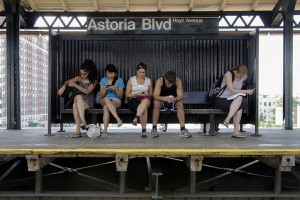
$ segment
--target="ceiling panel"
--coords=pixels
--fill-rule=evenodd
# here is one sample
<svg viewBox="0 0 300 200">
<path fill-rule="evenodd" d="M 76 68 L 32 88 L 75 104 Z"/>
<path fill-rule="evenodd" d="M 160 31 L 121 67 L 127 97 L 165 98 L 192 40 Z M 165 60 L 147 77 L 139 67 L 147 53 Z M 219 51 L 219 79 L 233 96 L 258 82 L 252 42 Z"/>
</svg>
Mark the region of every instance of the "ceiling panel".
<svg viewBox="0 0 300 200">
<path fill-rule="evenodd" d="M 180 12 L 185 11 L 269 11 L 273 9 L 277 2 L 277 0 L 21 0 L 21 4 L 29 11 L 50 12 L 116 12 L 163 12 L 176 11 Z M 4 11 L 3 0 L 0 0 L 0 11 Z M 300 10 L 300 0 L 297 0 L 296 10 Z"/>
</svg>

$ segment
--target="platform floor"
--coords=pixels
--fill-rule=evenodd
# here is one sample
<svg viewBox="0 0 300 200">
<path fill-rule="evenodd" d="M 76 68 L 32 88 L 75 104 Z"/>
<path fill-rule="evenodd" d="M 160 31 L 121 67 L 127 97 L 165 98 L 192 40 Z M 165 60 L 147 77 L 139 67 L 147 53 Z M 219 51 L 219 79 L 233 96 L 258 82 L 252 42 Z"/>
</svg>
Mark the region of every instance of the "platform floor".
<svg viewBox="0 0 300 200">
<path fill-rule="evenodd" d="M 0 130 L 0 156 L 21 156 L 35 154 L 46 156 L 80 156 L 84 157 L 86 156 L 97 157 L 114 156 L 117 154 L 126 154 L 136 156 L 156 156 L 160 157 L 169 156 L 185 156 L 200 155 L 213 157 L 240 156 L 256 156 L 293 155 L 300 156 L 300 129 L 289 130 L 275 129 L 259 129 L 260 137 L 251 136 L 255 133 L 253 128 L 245 129 L 246 139 L 231 138 L 233 129 L 222 128 L 216 136 L 204 136 L 199 132 L 199 128 L 189 128 L 189 131 L 194 135 L 190 138 L 180 138 L 178 130 L 172 127 L 166 132 L 159 131 L 160 135 L 159 138 L 151 138 L 149 133 L 146 139 L 140 137 L 140 129 L 124 125 L 124 127 L 118 128 L 115 127 L 109 128 L 109 136 L 107 139 L 97 138 L 92 139 L 88 137 L 84 131 L 81 138 L 70 138 L 74 131 L 74 127 L 65 127 L 66 132 L 57 132 L 58 128 L 52 128 L 52 136 L 47 136 L 47 129 L 44 128 L 15 130 L 8 130 L 4 129 Z"/>
</svg>

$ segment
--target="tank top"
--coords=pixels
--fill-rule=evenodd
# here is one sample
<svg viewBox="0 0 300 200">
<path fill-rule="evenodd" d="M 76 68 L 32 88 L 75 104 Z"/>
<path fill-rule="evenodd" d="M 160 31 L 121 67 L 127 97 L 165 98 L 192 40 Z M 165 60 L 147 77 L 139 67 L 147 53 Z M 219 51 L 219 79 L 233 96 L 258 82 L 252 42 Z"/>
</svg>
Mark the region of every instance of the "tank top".
<svg viewBox="0 0 300 200">
<path fill-rule="evenodd" d="M 177 94 L 176 79 L 175 82 L 170 88 L 166 87 L 165 81 L 165 77 L 163 76 L 162 75 L 163 80 L 163 84 L 161 90 L 160 96 L 165 96 L 174 95 L 172 96 L 177 97 Z"/>
<path fill-rule="evenodd" d="M 137 79 L 136 76 L 134 76 L 130 78 L 132 87 L 131 92 L 131 94 L 142 93 L 142 92 L 147 93 L 149 92 L 150 84 L 150 78 L 145 77 L 145 80 L 143 85 L 137 83 Z"/>
</svg>

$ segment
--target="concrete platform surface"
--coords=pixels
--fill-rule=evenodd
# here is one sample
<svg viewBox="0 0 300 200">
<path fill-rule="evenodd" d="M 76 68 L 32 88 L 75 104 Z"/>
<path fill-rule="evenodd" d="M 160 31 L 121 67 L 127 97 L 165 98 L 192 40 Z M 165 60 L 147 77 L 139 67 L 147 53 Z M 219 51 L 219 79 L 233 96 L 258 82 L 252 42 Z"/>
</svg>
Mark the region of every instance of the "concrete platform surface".
<svg viewBox="0 0 300 200">
<path fill-rule="evenodd" d="M 242 139 L 231 137 L 233 130 L 224 128 L 219 131 L 216 136 L 204 136 L 197 131 L 200 129 L 188 129 L 194 135 L 190 138 L 183 138 L 179 137 L 179 130 L 171 127 L 167 132 L 159 131 L 159 138 L 151 138 L 149 133 L 150 129 L 148 129 L 148 138 L 141 138 L 140 132 L 140 128 L 125 127 L 121 128 L 113 127 L 109 128 L 109 137 L 105 139 L 99 138 L 89 138 L 84 131 L 81 138 L 70 138 L 74 131 L 74 127 L 66 128 L 66 132 L 57 132 L 58 129 L 52 131 L 51 136 L 47 135 L 47 129 L 38 128 L 34 129 L 10 130 L 0 129 L 0 156 L 22 156 L 29 155 L 58 156 L 65 156 L 69 157 L 78 156 L 89 156 L 93 157 L 104 156 L 114 156 L 118 154 L 125 154 L 133 156 L 207 156 L 215 157 L 236 156 L 261 156 L 300 155 L 300 129 L 289 130 L 275 129 L 259 129 L 260 137 L 252 136 L 254 133 L 254 129 L 245 129 L 246 138 Z"/>
</svg>

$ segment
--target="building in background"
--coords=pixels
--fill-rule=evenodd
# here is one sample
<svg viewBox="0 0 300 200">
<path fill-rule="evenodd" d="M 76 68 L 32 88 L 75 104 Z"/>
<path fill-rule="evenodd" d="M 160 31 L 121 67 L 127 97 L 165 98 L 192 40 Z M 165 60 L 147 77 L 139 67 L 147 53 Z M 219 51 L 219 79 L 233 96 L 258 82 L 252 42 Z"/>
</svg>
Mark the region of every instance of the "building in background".
<svg viewBox="0 0 300 200">
<path fill-rule="evenodd" d="M 48 104 L 47 106 L 48 98 L 48 36 L 44 36 L 36 34 L 22 34 L 20 37 L 20 46 L 19 50 L 20 58 L 20 90 L 21 94 L 20 98 L 21 108 L 21 127 L 36 126 L 47 126 Z M 7 69 L 6 52 L 6 35 L 2 34 L 0 37 L 0 89 L 1 93 L 0 100 L 0 127 L 7 127 L 7 83 L 6 74 Z"/>
</svg>

